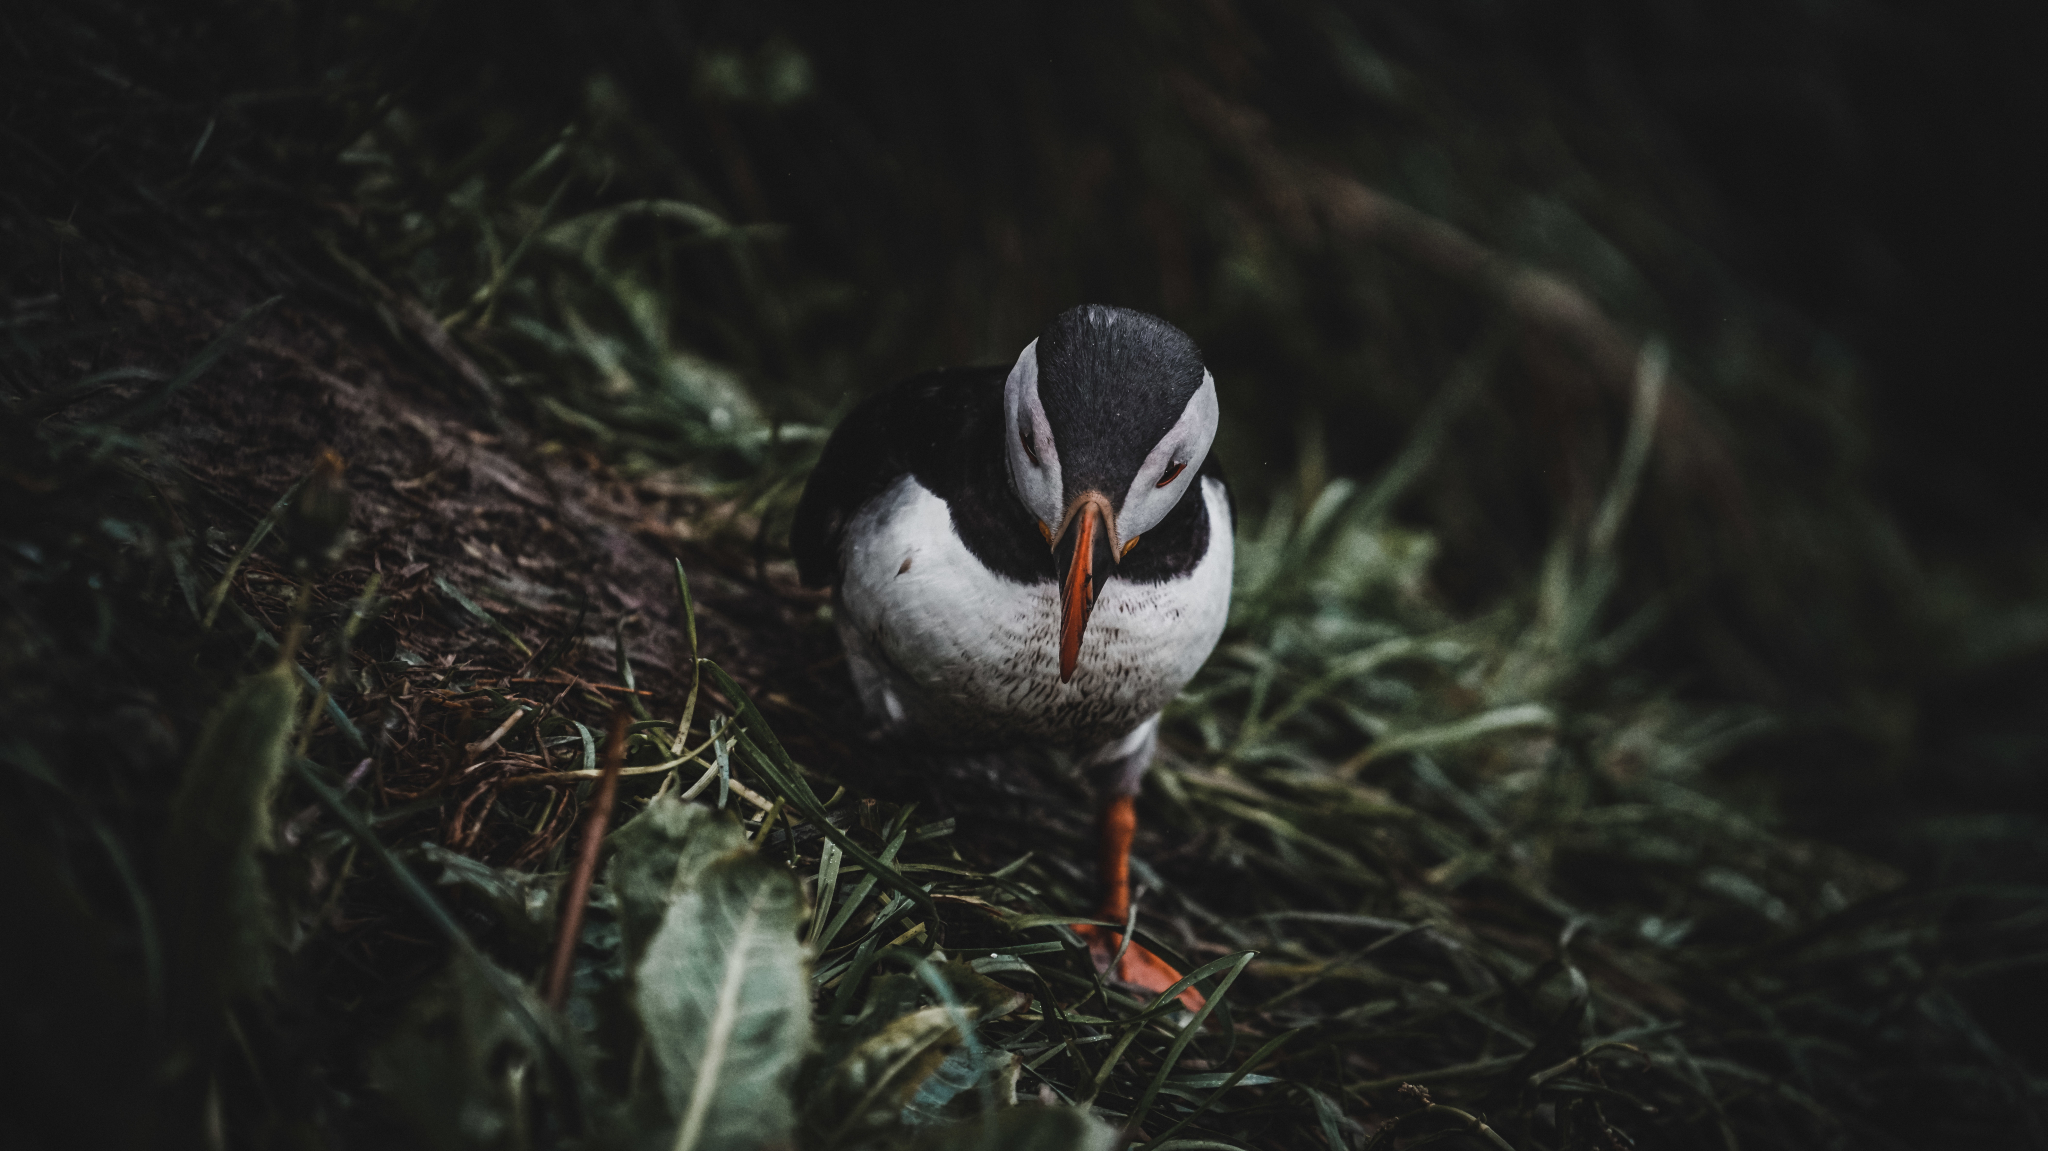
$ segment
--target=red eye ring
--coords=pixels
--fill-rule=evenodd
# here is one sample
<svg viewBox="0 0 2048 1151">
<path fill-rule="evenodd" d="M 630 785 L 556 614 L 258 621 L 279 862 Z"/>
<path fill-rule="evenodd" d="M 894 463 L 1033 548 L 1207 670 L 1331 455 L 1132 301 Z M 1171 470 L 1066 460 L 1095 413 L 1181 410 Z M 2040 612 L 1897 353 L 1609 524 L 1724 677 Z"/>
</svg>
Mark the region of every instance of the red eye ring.
<svg viewBox="0 0 2048 1151">
<path fill-rule="evenodd" d="M 1179 476 L 1186 466 L 1185 462 L 1174 462 L 1155 486 L 1161 488 L 1168 486 Z"/>
<path fill-rule="evenodd" d="M 1020 428 L 1019 436 L 1021 444 L 1026 452 L 1028 457 L 1034 466 L 1040 465 L 1040 460 L 1035 448 L 1030 429 L 1026 428 Z"/>
</svg>

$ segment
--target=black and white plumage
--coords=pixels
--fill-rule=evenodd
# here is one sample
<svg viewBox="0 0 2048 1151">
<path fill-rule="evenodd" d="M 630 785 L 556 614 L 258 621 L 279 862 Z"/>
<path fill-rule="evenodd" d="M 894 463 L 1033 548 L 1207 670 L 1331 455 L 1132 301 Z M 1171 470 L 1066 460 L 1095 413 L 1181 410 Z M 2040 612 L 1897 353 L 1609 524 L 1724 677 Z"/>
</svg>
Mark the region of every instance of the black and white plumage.
<svg viewBox="0 0 2048 1151">
<path fill-rule="evenodd" d="M 1160 712 L 1217 646 L 1231 602 L 1231 501 L 1207 451 L 1217 436 L 1217 387 L 1188 335 L 1140 311 L 1093 305 L 1062 312 L 1007 369 L 964 369 L 917 376 L 861 403 L 832 434 L 798 505 L 790 539 L 804 583 L 829 587 L 862 707 L 882 732 L 934 750 L 978 757 L 1038 745 L 1076 754 L 1096 781 L 1102 898 L 1097 919 L 1121 925 L 1130 909 L 1130 845 L 1138 825 L 1134 798 L 1157 745 Z M 1154 994 L 1181 978 L 1148 950 L 1099 925 L 1075 924 L 1102 968 Z M 1181 1004 L 1200 1007 L 1200 991 L 1187 987 Z"/>
<path fill-rule="evenodd" d="M 1097 784 L 1103 900 L 1096 917 L 1121 924 L 1129 911 L 1129 855 L 1136 822 L 1133 797 L 1154 755 L 1160 711 L 1202 666 L 1223 631 L 1232 587 L 1233 516 L 1225 484 L 1209 456 L 1220 418 L 1215 384 L 1189 337 L 1160 319 L 1125 309 L 1086 305 L 1057 316 L 1011 367 L 939 371 L 912 378 L 862 403 L 837 427 L 805 489 L 791 535 L 803 581 L 833 588 L 837 623 L 865 710 L 880 732 L 941 752 L 979 754 L 1041 745 L 1077 754 Z M 1076 924 L 1102 966 L 1133 985 L 1160 993 L 1180 976 L 1150 952 L 1099 926 Z M 1180 999 L 1197 1008 L 1203 997 L 1190 987 Z"/>
<path fill-rule="evenodd" d="M 1233 520 L 1224 484 L 1208 456 L 1219 419 L 1215 385 L 1189 338 L 1164 322 L 1138 312 L 1090 305 L 1057 317 L 1010 368 L 946 370 L 914 377 L 860 404 L 834 432 L 800 502 L 791 539 L 805 583 L 834 587 L 837 622 L 865 710 L 879 728 L 941 749 L 986 750 L 1025 743 L 1062 748 L 1086 756 L 1114 792 L 1130 793 L 1151 757 L 1157 714 L 1206 661 L 1229 610 Z"/>
</svg>

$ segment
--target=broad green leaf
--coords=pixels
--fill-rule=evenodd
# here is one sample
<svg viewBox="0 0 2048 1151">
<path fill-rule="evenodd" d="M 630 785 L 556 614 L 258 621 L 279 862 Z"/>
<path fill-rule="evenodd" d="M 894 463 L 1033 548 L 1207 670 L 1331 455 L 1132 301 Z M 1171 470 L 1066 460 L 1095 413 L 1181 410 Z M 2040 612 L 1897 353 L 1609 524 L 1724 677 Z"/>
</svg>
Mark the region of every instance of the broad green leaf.
<svg viewBox="0 0 2048 1151">
<path fill-rule="evenodd" d="M 730 854 L 712 860 L 670 904 L 637 969 L 636 1003 L 658 1070 L 660 1089 L 678 1126 L 671 1146 L 677 1151 L 741 1149 L 787 1144 L 795 1120 L 789 1084 L 811 1038 L 809 989 L 796 931 L 802 915 L 802 896 L 789 872 L 750 854 Z"/>
<path fill-rule="evenodd" d="M 746 848 L 744 833 L 732 816 L 715 813 L 703 805 L 684 802 L 667 793 L 657 798 L 607 840 L 614 853 L 606 871 L 606 885 L 617 901 L 622 930 L 632 961 L 638 961 L 661 925 L 671 903 L 715 859 Z"/>
<path fill-rule="evenodd" d="M 177 940 L 176 971 L 189 1009 L 205 1015 L 267 983 L 273 931 L 271 909 L 259 856 L 272 845 L 271 809 L 283 773 L 300 695 L 294 670 L 281 665 L 245 679 L 231 691 L 207 723 L 171 805 L 164 859 L 171 892 L 170 909 Z"/>
<path fill-rule="evenodd" d="M 1112 1151 L 1121 1144 L 1120 1133 L 1081 1108 L 1021 1106 L 1004 1108 L 960 1124 L 932 1131 L 914 1144 L 915 1151 Z"/>
</svg>

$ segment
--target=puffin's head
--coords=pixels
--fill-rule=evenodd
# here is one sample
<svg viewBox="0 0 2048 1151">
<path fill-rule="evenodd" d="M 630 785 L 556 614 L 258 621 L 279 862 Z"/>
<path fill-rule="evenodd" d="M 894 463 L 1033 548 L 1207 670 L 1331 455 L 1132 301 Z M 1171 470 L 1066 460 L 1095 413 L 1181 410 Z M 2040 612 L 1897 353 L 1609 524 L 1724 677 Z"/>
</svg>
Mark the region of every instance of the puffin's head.
<svg viewBox="0 0 2048 1151">
<path fill-rule="evenodd" d="M 1191 339 L 1170 324 L 1141 312 L 1087 304 L 1059 315 L 1020 355 L 1006 382 L 1005 396 L 1006 451 L 1013 491 L 1036 518 L 1061 574 L 1063 618 L 1060 645 L 1060 680 L 1070 680 L 1096 593 L 1144 533 L 1166 517 L 1193 486 L 1217 432 L 1219 409 L 1215 385 Z"/>
</svg>

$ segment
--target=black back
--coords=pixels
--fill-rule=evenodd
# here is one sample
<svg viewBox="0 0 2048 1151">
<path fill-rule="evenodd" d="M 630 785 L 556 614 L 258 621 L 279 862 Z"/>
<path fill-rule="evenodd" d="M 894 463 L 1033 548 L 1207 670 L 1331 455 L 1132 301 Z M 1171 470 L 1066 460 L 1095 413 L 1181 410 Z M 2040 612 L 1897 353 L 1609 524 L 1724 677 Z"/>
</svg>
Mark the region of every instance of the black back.
<svg viewBox="0 0 2048 1151">
<path fill-rule="evenodd" d="M 841 577 L 840 554 L 846 528 L 861 508 L 907 474 L 948 503 L 956 532 L 974 555 L 995 572 L 1019 583 L 1051 582 L 1058 578 L 1051 552 L 1037 530 L 1035 518 L 1015 497 L 1007 471 L 1002 403 L 1007 367 L 935 370 L 903 381 L 860 403 L 836 428 L 808 481 L 792 524 L 791 547 L 806 586 L 835 586 Z M 1208 551 L 1209 523 L 1197 484 L 1116 568 L 1115 577 L 1136 582 L 1162 582 L 1190 571 Z M 1200 474 L 1221 478 L 1212 452 Z"/>
</svg>

